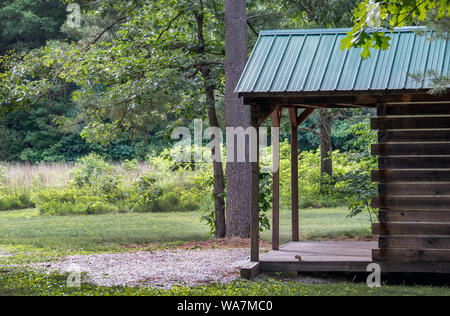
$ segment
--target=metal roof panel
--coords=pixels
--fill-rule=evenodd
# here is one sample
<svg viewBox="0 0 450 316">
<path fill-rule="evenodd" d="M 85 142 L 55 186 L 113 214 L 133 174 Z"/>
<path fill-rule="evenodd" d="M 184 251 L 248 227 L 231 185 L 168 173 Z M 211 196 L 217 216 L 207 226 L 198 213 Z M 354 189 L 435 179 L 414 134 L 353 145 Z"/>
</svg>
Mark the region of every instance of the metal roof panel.
<svg viewBox="0 0 450 316">
<path fill-rule="evenodd" d="M 236 89 L 240 93 L 265 92 L 291 92 L 373 90 L 429 89 L 431 84 L 431 76 L 419 82 L 409 75 L 414 74 L 424 75 L 430 70 L 434 70 L 437 75 L 449 75 L 450 56 L 447 42 L 443 38 L 431 41 L 426 37 L 416 32 L 427 30 L 423 27 L 406 27 L 395 29 L 392 34 L 388 34 L 391 38 L 390 46 L 386 51 L 372 50 L 372 57 L 363 60 L 361 56 L 361 49 L 340 50 L 341 42 L 350 29 L 322 29 L 267 31 L 262 31 Z M 429 36 L 432 32 L 426 32 Z"/>
</svg>

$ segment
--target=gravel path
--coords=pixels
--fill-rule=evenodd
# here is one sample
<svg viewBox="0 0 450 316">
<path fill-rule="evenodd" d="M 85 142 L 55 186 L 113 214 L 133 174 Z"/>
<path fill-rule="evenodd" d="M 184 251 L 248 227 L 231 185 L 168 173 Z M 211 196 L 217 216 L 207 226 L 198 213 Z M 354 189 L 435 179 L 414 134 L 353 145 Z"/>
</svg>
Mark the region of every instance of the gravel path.
<svg viewBox="0 0 450 316">
<path fill-rule="evenodd" d="M 131 286 L 148 286 L 167 289 L 177 285 L 183 285 L 192 286 L 217 282 L 224 283 L 230 282 L 237 278 L 240 266 L 249 260 L 248 249 L 235 249 L 169 250 L 147 251 L 124 253 L 70 256 L 58 262 L 36 264 L 37 269 L 43 269 L 49 272 L 57 271 L 61 273 L 78 271 L 87 273 L 82 282 L 89 282 L 97 285 L 106 286 L 126 285 Z"/>
</svg>

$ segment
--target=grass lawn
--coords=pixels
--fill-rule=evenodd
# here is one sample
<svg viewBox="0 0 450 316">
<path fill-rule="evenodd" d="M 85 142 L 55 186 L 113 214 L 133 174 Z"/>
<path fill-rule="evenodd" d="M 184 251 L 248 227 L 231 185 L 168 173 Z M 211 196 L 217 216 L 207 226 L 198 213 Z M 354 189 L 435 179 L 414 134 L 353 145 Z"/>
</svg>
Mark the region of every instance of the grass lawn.
<svg viewBox="0 0 450 316">
<path fill-rule="evenodd" d="M 98 287 L 87 284 L 83 284 L 81 288 L 66 288 L 66 276 L 60 275 L 46 275 L 32 272 L 25 273 L 21 272 L 5 274 L 0 272 L 0 295 L 30 295 L 39 296 L 54 295 L 95 296 L 99 295 L 110 296 L 124 295 L 129 296 L 153 296 L 157 295 L 184 296 L 302 296 L 382 296 L 390 295 L 401 296 L 450 296 L 450 287 L 416 286 L 383 286 L 379 288 L 368 288 L 365 283 L 340 282 L 331 284 L 303 284 L 293 281 L 282 281 L 271 278 L 267 278 L 254 281 L 238 280 L 225 285 L 209 285 L 193 287 L 178 286 L 170 290 L 164 290 L 141 287 Z"/>
<path fill-rule="evenodd" d="M 135 244 L 171 244 L 208 239 L 208 227 L 199 220 L 202 214 L 198 212 L 184 213 L 134 213 L 79 216 L 41 216 L 36 209 L 15 211 L 0 212 L 0 251 L 14 253 L 9 257 L 0 257 L 0 295 L 227 295 L 254 295 L 258 296 L 295 295 L 418 295 L 450 295 L 450 289 L 446 287 L 412 286 L 384 286 L 379 289 L 370 289 L 363 283 L 357 283 L 340 281 L 330 284 L 303 284 L 293 281 L 281 281 L 269 278 L 252 281 L 239 280 L 226 285 L 210 285 L 191 288 L 185 287 L 177 287 L 171 290 L 165 290 L 137 287 L 99 287 L 85 284 L 80 288 L 66 288 L 65 283 L 66 277 L 61 275 L 45 275 L 34 272 L 18 270 L 9 266 L 13 263 L 25 263 L 51 260 L 67 254 L 95 253 L 105 251 L 129 251 L 120 247 Z M 370 224 L 365 214 L 350 219 L 346 218 L 347 212 L 346 208 L 332 208 L 328 209 L 300 210 L 301 235 L 303 240 L 370 236 Z M 281 240 L 286 243 L 290 237 L 290 212 L 284 209 L 281 213 Z M 270 231 L 262 232 L 263 239 L 270 241 L 271 236 Z"/>
<path fill-rule="evenodd" d="M 133 244 L 164 243 L 177 243 L 187 241 L 196 241 L 208 239 L 208 228 L 205 224 L 200 222 L 201 213 L 197 212 L 181 213 L 133 213 L 78 216 L 41 216 L 37 210 L 24 210 L 0 212 L 0 245 L 24 245 L 39 248 L 68 249 L 81 249 L 89 251 L 106 250 L 112 250 L 121 246 Z M 332 208 L 329 209 L 301 210 L 300 215 L 301 235 L 302 239 L 312 239 L 333 238 L 343 236 L 370 236 L 370 224 L 365 214 L 351 219 L 346 218 L 347 212 L 345 208 Z M 281 213 L 281 242 L 288 242 L 290 238 L 291 224 L 289 211 L 284 209 Z M 271 241 L 271 231 L 262 232 L 262 238 Z"/>
</svg>

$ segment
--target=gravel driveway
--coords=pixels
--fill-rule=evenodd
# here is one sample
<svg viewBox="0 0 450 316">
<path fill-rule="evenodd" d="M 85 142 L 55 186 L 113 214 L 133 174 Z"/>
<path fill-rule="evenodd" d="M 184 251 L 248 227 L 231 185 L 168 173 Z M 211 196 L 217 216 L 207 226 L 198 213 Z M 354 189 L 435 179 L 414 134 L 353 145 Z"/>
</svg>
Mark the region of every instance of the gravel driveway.
<svg viewBox="0 0 450 316">
<path fill-rule="evenodd" d="M 236 248 L 234 249 L 209 249 L 187 250 L 178 249 L 173 250 L 144 251 L 125 253 L 105 254 L 70 256 L 58 262 L 36 264 L 37 268 L 52 272 L 56 271 L 61 273 L 78 271 L 85 272 L 86 276 L 82 281 L 104 286 L 115 286 L 119 285 L 138 286 L 148 286 L 167 289 L 177 285 L 184 285 L 191 286 L 218 282 L 225 283 L 232 281 L 238 277 L 240 267 L 249 260 L 248 249 Z"/>
</svg>

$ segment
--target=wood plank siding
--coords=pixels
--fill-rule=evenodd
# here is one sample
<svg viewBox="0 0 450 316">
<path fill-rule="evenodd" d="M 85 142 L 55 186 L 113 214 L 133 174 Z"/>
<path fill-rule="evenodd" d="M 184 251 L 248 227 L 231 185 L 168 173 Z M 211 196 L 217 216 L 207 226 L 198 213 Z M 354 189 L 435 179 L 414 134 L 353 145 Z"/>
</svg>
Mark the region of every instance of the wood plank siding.
<svg viewBox="0 0 450 316">
<path fill-rule="evenodd" d="M 372 146 L 372 155 L 379 155 L 379 170 L 372 172 L 372 180 L 378 182 L 379 196 L 372 198 L 372 206 L 379 209 L 379 223 L 373 225 L 373 234 L 379 235 L 379 249 L 373 249 L 372 256 L 373 261 L 388 262 L 450 262 L 450 103 L 422 104 L 384 104 L 378 106 L 378 116 L 371 119 L 371 127 L 378 130 L 379 144 Z"/>
</svg>

